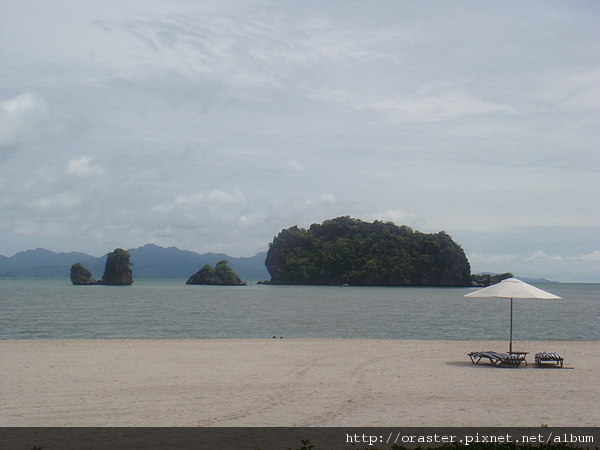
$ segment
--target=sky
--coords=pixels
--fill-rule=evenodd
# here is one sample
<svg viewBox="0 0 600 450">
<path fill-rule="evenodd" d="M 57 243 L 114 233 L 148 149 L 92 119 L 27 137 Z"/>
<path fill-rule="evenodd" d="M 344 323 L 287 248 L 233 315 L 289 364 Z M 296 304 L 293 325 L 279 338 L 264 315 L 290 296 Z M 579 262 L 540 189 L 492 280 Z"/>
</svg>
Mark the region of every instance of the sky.
<svg viewBox="0 0 600 450">
<path fill-rule="evenodd" d="M 57 252 L 81 251 L 98 257 L 118 247 L 135 248 L 150 243 L 203 253 L 219 252 L 238 257 L 262 252 L 281 230 L 296 225 L 303 227 L 345 215 L 368 221 L 391 221 L 426 233 L 446 231 L 464 249 L 474 272 L 505 272 L 566 282 L 600 282 L 600 2 L 541 0 L 519 1 L 295 0 L 101 0 L 0 0 L 0 254 L 5 256 L 40 247 Z"/>
</svg>

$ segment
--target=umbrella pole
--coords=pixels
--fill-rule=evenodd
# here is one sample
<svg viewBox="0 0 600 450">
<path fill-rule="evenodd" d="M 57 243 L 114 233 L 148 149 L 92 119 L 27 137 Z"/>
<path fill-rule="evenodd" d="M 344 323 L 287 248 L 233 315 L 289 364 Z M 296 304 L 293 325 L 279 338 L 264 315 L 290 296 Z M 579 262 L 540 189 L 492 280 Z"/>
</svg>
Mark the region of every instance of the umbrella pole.
<svg viewBox="0 0 600 450">
<path fill-rule="evenodd" d="M 513 353 L 512 352 L 512 348 L 513 328 L 513 298 L 511 298 L 510 309 L 510 337 L 509 350 L 509 354 Z"/>
</svg>

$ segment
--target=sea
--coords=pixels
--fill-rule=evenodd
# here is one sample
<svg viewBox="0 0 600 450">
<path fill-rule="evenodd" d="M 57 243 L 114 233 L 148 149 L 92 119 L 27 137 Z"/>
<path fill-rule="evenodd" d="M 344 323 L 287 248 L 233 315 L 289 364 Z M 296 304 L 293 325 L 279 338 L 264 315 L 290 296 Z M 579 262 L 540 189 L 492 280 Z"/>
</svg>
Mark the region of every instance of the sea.
<svg viewBox="0 0 600 450">
<path fill-rule="evenodd" d="M 220 339 L 343 338 L 442 340 L 503 340 L 509 338 L 510 316 L 510 300 L 497 298 L 464 298 L 473 288 L 278 286 L 273 285 L 225 286 L 186 285 L 184 279 L 136 279 L 132 286 L 73 286 L 68 279 L 50 278 L 0 278 L 0 340 L 29 339 Z M 569 341 L 600 340 L 600 284 L 549 283 L 535 285 L 563 298 L 559 300 L 514 299 L 513 340 L 564 340 Z"/>
</svg>

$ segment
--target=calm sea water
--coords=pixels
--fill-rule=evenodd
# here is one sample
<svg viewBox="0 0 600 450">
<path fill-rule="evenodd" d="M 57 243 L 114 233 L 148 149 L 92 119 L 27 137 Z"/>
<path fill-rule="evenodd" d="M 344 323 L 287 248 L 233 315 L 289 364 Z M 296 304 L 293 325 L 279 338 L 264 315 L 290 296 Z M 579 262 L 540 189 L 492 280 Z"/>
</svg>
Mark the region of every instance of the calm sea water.
<svg viewBox="0 0 600 450">
<path fill-rule="evenodd" d="M 509 321 L 509 299 L 471 299 L 462 297 L 474 289 L 462 288 L 404 288 L 261 286 L 231 287 L 187 286 L 184 280 L 137 279 L 133 286 L 123 287 L 98 286 L 74 286 L 66 279 L 0 279 L 0 339 L 213 338 L 271 338 L 275 336 L 293 338 L 449 339 L 453 340 L 482 339 L 499 340 L 508 339 Z M 600 340 L 600 284 L 540 284 L 539 287 L 560 296 L 563 300 L 514 300 L 514 340 Z"/>
</svg>

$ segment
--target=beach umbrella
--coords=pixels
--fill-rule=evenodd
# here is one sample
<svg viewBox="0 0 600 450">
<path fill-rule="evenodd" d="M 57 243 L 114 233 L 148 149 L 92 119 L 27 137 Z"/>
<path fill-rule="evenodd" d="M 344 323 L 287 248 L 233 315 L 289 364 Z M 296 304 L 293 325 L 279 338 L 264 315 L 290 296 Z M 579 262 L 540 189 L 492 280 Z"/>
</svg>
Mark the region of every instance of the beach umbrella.
<svg viewBox="0 0 600 450">
<path fill-rule="evenodd" d="M 513 307 L 513 299 L 559 299 L 562 298 L 540 289 L 515 278 L 509 278 L 503 280 L 499 283 L 476 291 L 465 295 L 465 297 L 478 298 L 494 297 L 499 298 L 510 298 L 510 336 L 509 353 L 512 353 Z"/>
</svg>

